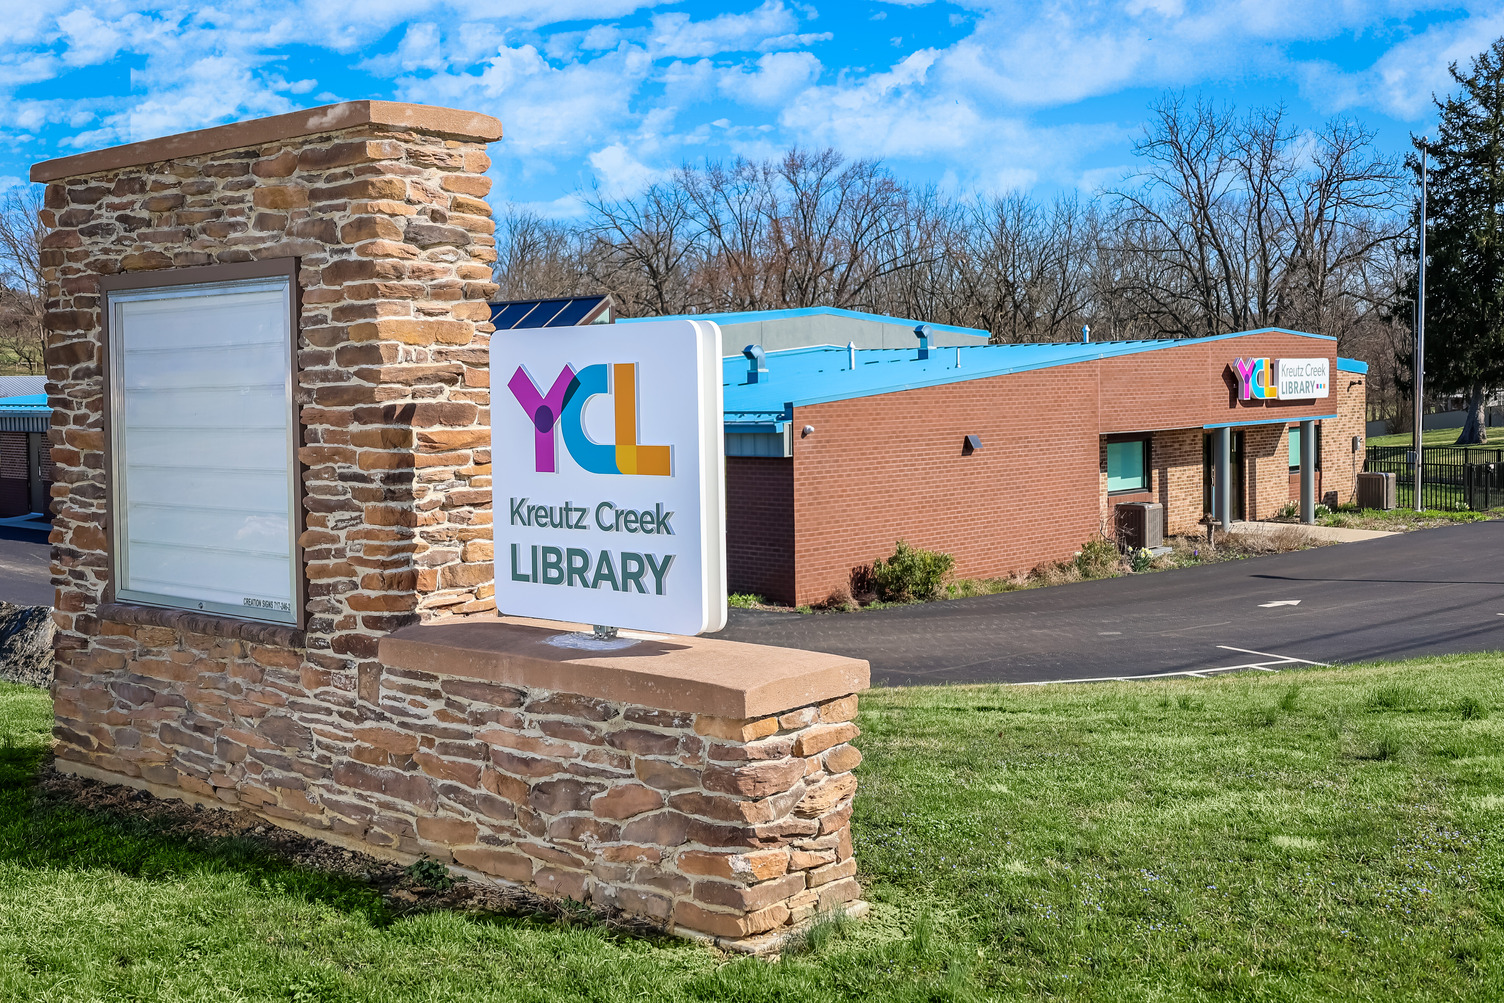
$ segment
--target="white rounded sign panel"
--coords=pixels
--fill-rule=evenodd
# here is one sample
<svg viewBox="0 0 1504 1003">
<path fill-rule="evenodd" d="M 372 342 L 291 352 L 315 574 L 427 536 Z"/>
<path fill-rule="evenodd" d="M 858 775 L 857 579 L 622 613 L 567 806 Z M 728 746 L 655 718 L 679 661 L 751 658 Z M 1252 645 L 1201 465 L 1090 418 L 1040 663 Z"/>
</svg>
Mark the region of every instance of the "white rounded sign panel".
<svg viewBox="0 0 1504 1003">
<path fill-rule="evenodd" d="M 719 328 L 712 322 L 676 320 L 626 325 L 595 325 L 496 332 L 491 345 L 493 474 L 496 604 L 503 614 L 684 634 L 719 630 L 726 622 L 723 414 Z"/>
</svg>

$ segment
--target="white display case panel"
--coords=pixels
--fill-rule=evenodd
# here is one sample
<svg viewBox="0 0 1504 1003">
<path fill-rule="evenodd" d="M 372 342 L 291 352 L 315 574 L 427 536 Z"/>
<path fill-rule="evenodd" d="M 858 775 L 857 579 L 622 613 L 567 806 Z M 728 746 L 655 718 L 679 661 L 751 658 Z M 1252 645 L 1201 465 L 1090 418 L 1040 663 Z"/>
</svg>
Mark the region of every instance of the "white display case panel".
<svg viewBox="0 0 1504 1003">
<path fill-rule="evenodd" d="M 109 296 L 114 549 L 117 599 L 286 623 L 297 622 L 296 433 L 292 395 L 292 341 L 289 278 L 274 278 L 117 291 Z"/>
</svg>

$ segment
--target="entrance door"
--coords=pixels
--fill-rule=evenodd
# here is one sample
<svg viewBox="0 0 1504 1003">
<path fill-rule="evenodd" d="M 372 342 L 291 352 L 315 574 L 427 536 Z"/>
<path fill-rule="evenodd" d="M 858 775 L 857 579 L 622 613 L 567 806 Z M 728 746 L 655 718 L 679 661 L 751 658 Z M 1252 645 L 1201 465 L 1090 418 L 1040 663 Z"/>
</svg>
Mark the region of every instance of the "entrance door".
<svg viewBox="0 0 1504 1003">
<path fill-rule="evenodd" d="M 1230 492 L 1231 516 L 1234 521 L 1245 520 L 1245 491 L 1244 436 L 1241 430 L 1233 430 L 1231 434 Z M 1213 500 L 1217 446 L 1217 433 L 1207 433 L 1203 439 L 1203 512 L 1216 513 Z"/>
</svg>

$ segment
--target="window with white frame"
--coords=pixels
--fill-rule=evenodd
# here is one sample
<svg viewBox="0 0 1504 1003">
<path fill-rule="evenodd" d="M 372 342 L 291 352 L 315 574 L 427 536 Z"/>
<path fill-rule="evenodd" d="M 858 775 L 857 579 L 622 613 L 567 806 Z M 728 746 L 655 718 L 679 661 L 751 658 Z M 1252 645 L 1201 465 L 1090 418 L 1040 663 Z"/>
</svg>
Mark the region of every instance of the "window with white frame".
<svg viewBox="0 0 1504 1003">
<path fill-rule="evenodd" d="M 297 560 L 296 426 L 293 404 L 292 273 L 227 281 L 107 290 L 114 573 L 116 599 L 280 622 L 297 623 L 300 571 Z"/>
</svg>

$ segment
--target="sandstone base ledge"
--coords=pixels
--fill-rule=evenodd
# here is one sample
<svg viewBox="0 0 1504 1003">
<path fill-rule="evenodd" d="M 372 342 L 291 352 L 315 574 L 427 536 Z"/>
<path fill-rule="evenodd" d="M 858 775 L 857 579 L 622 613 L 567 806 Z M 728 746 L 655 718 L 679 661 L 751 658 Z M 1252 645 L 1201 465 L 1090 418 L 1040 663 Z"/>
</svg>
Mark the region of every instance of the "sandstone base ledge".
<svg viewBox="0 0 1504 1003">
<path fill-rule="evenodd" d="M 169 652 L 162 627 L 121 625 L 57 668 L 58 769 L 150 789 L 154 794 L 237 806 L 305 834 L 402 861 L 436 858 L 464 873 L 742 951 L 772 952 L 820 912 L 863 913 L 849 824 L 861 753 L 854 747 L 857 693 L 868 685 L 867 663 L 831 655 L 698 638 L 630 635 L 605 643 L 563 625 L 485 616 L 435 621 L 397 631 L 381 640 L 379 678 L 364 673 L 353 693 L 304 662 L 304 652 L 177 630 Z"/>
</svg>

